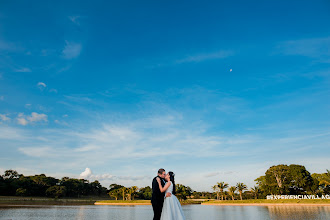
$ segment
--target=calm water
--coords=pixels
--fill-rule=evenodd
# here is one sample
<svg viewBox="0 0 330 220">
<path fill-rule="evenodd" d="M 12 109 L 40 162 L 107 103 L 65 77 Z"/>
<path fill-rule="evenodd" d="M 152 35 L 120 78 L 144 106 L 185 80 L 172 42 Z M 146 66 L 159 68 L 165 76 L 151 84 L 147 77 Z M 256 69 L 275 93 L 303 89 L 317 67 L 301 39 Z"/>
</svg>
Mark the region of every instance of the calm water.
<svg viewBox="0 0 330 220">
<path fill-rule="evenodd" d="M 0 205 L 0 219 L 13 220 L 29 219 L 42 220 L 61 220 L 65 219 L 84 220 L 90 219 L 95 220 L 101 219 L 122 220 L 152 220 L 153 214 L 151 206 L 21 206 L 1 207 Z M 330 207 L 325 207 L 303 206 L 304 207 L 288 206 L 286 207 L 280 206 L 210 206 L 192 205 L 187 205 L 182 207 L 187 220 L 199 220 L 203 219 L 208 220 L 214 219 L 221 220 L 234 220 L 239 219 L 250 220 L 263 219 L 261 220 L 276 219 L 300 220 L 305 219 L 321 220 L 330 219 Z"/>
</svg>

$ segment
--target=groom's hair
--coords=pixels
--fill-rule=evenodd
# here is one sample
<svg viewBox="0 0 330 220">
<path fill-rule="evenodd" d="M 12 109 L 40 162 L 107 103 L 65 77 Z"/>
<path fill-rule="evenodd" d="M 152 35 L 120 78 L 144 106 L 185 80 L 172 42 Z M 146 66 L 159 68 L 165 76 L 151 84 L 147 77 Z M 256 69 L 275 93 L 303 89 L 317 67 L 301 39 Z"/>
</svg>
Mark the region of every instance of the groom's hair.
<svg viewBox="0 0 330 220">
<path fill-rule="evenodd" d="M 161 173 L 165 172 L 165 169 L 161 168 L 158 170 L 158 174 L 163 174 Z"/>
</svg>

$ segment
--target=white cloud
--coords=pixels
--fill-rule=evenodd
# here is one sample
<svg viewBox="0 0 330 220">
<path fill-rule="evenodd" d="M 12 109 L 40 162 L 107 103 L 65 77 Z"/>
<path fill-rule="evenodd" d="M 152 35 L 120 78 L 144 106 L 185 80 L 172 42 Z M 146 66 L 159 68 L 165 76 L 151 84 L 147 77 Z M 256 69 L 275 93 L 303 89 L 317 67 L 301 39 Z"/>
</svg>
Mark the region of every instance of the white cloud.
<svg viewBox="0 0 330 220">
<path fill-rule="evenodd" d="M 203 176 L 207 178 L 223 175 L 229 175 L 234 173 L 233 171 L 229 171 L 223 172 L 225 171 L 216 171 L 218 172 L 213 172 L 207 173 Z"/>
<path fill-rule="evenodd" d="M 68 59 L 72 59 L 78 57 L 80 55 L 82 47 L 81 44 L 77 43 L 71 42 L 66 41 L 66 44 L 62 52 L 63 58 Z"/>
<path fill-rule="evenodd" d="M 28 156 L 35 157 L 49 157 L 49 155 L 52 155 L 53 149 L 49 147 L 22 147 L 18 148 L 19 151 Z"/>
<path fill-rule="evenodd" d="M 10 121 L 10 118 L 6 116 L 8 115 L 4 114 L 0 114 L 0 120 L 5 121 Z"/>
<path fill-rule="evenodd" d="M 110 174 L 103 174 L 99 175 L 94 175 L 93 177 L 94 179 L 102 181 L 103 180 L 112 179 L 116 176 L 114 176 Z"/>
<path fill-rule="evenodd" d="M 64 95 L 65 98 L 71 101 L 76 102 L 90 102 L 91 100 L 90 98 L 77 95 L 73 95 L 69 96 L 68 95 Z"/>
<path fill-rule="evenodd" d="M 229 57 L 234 55 L 235 54 L 231 51 L 217 51 L 219 52 L 209 53 L 196 54 L 194 55 L 188 56 L 182 59 L 177 60 L 176 63 L 180 64 L 182 63 L 197 62 L 201 62 L 207 60 L 217 59 L 221 59 Z"/>
<path fill-rule="evenodd" d="M 98 149 L 100 149 L 100 147 L 95 145 L 88 145 L 90 144 L 86 145 L 82 147 L 76 148 L 75 151 L 80 152 L 94 151 Z"/>
<path fill-rule="evenodd" d="M 30 109 L 32 105 L 33 104 L 25 104 L 25 108 Z"/>
<path fill-rule="evenodd" d="M 38 82 L 37 86 L 40 88 L 46 88 L 46 84 L 42 82 Z"/>
<path fill-rule="evenodd" d="M 88 179 L 92 174 L 92 172 L 90 168 L 86 168 L 85 171 L 82 172 L 79 177 L 81 179 Z"/>
<path fill-rule="evenodd" d="M 15 72 L 32 72 L 31 69 L 26 67 L 21 67 L 23 68 L 16 69 Z"/>
<path fill-rule="evenodd" d="M 53 121 L 57 124 L 60 125 L 68 126 L 69 124 L 67 122 L 58 120 L 57 118 L 56 120 Z"/>
<path fill-rule="evenodd" d="M 325 37 L 327 38 L 315 38 L 307 39 L 295 40 L 283 42 L 279 44 L 277 49 L 282 53 L 286 55 L 297 55 L 311 57 L 320 59 L 321 62 L 329 62 L 330 54 L 330 37 Z"/>
<path fill-rule="evenodd" d="M 78 178 L 83 168 L 93 166 L 93 171 L 101 174 L 90 174 L 98 178 L 105 178 L 102 184 L 110 182 L 129 186 L 132 184 L 141 186 L 150 185 L 151 179 L 147 177 L 157 173 L 152 169 L 163 167 L 167 170 L 172 170 L 176 173 L 177 181 L 190 186 L 196 190 L 205 189 L 209 190 L 212 185 L 221 180 L 235 184 L 239 181 L 249 184 L 253 184 L 253 180 L 264 173 L 270 165 L 276 165 L 279 157 L 287 162 L 292 161 L 292 155 L 299 159 L 307 153 L 313 152 L 312 157 L 315 161 L 329 149 L 330 137 L 329 132 L 311 130 L 299 133 L 287 131 L 287 126 L 274 125 L 274 129 L 268 129 L 269 136 L 262 131 L 251 130 L 233 131 L 226 131 L 221 121 L 216 128 L 207 126 L 215 125 L 203 121 L 203 117 L 197 114 L 198 122 L 191 120 L 190 113 L 184 112 L 177 112 L 156 102 L 154 107 L 143 108 L 149 112 L 134 117 L 121 114 L 120 117 L 108 115 L 91 111 L 85 112 L 93 116 L 93 121 L 88 125 L 84 119 L 68 129 L 58 128 L 48 130 L 44 128 L 26 129 L 32 140 L 28 143 L 22 141 L 21 147 L 38 147 L 33 149 L 40 155 L 43 151 L 45 156 L 35 160 L 35 167 L 44 166 L 50 173 L 52 169 L 59 169 L 65 172 L 69 166 L 75 172 Z M 192 92 L 182 91 L 172 91 L 180 96 L 188 94 L 184 101 L 179 100 L 179 104 L 192 103 L 197 107 L 205 105 L 205 110 L 211 107 L 218 110 L 224 116 L 223 112 L 230 113 L 237 112 L 240 117 L 242 109 L 250 108 L 243 100 L 229 97 L 223 93 L 205 92 L 194 88 Z M 90 100 L 81 96 L 77 97 L 65 97 L 78 102 Z M 271 161 L 267 164 L 259 164 L 252 166 L 257 161 Z M 325 133 L 324 136 L 311 137 L 305 134 L 319 134 Z M 323 169 L 330 164 L 324 160 L 320 165 Z M 225 170 L 233 170 L 233 174 L 225 174 Z M 49 146 L 48 150 L 44 151 L 45 143 Z M 47 138 L 48 142 L 42 141 L 40 137 Z M 111 168 L 111 174 L 107 174 L 107 168 Z M 14 140 L 13 148 L 15 149 L 17 145 Z M 307 150 L 308 147 L 319 150 Z M 278 130 L 284 133 L 279 134 Z"/>
<path fill-rule="evenodd" d="M 30 123 L 39 122 L 48 122 L 48 116 L 44 114 L 39 114 L 35 112 L 32 112 L 30 116 L 26 116 L 22 113 L 19 113 L 17 119 L 18 124 L 26 126 L 24 125 L 26 125 Z"/>
<path fill-rule="evenodd" d="M 13 128 L 8 126 L 0 126 L 0 140 L 12 140 L 16 142 L 17 141 L 26 141 L 27 137 L 28 138 L 23 130 L 17 128 Z"/>
<path fill-rule="evenodd" d="M 24 126 L 28 124 L 28 122 L 25 118 L 21 117 L 19 117 L 17 118 L 18 124 L 19 124 Z"/>
<path fill-rule="evenodd" d="M 101 181 L 104 180 L 113 179 L 114 177 L 113 175 L 106 173 L 107 174 L 93 175 L 91 168 L 90 170 L 90 168 L 86 168 L 85 171 L 84 171 L 79 175 L 79 179 L 97 180 Z"/>
<path fill-rule="evenodd" d="M 27 118 L 30 122 L 37 122 L 42 121 L 47 122 L 47 120 L 48 122 L 47 115 L 43 114 L 39 114 L 35 112 L 32 112 L 30 117 L 29 115 Z"/>
<path fill-rule="evenodd" d="M 208 173 L 203 176 L 207 178 L 209 177 L 212 177 L 217 176 L 221 173 L 218 172 L 211 172 L 213 173 Z"/>
<path fill-rule="evenodd" d="M 40 159 L 34 167 L 44 166 L 46 170 L 57 169 L 65 171 L 69 167 L 77 170 L 78 176 L 81 171 L 81 167 L 94 166 L 100 174 L 93 174 L 92 169 L 82 172 L 82 177 L 86 177 L 91 180 L 101 180 L 103 185 L 115 182 L 126 186 L 136 185 L 141 186 L 149 185 L 152 177 L 156 172 L 151 169 L 163 167 L 176 173 L 177 182 L 190 186 L 195 190 L 211 190 L 210 187 L 221 180 L 233 185 L 240 181 L 250 186 L 254 184 L 253 180 L 264 173 L 269 166 L 281 163 L 294 163 L 290 155 L 296 155 L 298 163 L 303 164 L 313 165 L 309 170 L 313 173 L 314 164 L 307 159 L 299 161 L 302 157 L 299 151 L 304 151 L 303 146 L 312 143 L 313 149 L 323 150 L 320 146 L 328 147 L 330 133 L 314 132 L 318 135 L 305 135 L 301 132 L 294 137 L 291 133 L 290 138 L 283 138 L 275 137 L 271 138 L 246 135 L 229 135 L 219 134 L 215 136 L 207 134 L 195 126 L 181 126 L 177 123 L 163 123 L 159 125 L 150 123 L 148 118 L 121 124 L 106 124 L 89 129 L 53 129 L 49 130 L 41 129 L 34 133 L 30 130 L 22 136 L 16 129 L 0 128 L 0 139 L 13 138 L 15 146 L 20 143 L 19 151 L 27 156 Z M 324 169 L 329 165 L 328 160 L 321 160 L 318 165 Z M 111 167 L 111 174 L 103 171 L 107 167 Z M 162 121 L 162 119 L 150 119 L 150 121 Z M 308 159 L 318 161 L 317 156 Z M 263 161 L 261 155 L 266 155 Z M 275 159 L 281 157 L 281 162 Z M 256 161 L 261 161 L 258 165 Z"/>
</svg>

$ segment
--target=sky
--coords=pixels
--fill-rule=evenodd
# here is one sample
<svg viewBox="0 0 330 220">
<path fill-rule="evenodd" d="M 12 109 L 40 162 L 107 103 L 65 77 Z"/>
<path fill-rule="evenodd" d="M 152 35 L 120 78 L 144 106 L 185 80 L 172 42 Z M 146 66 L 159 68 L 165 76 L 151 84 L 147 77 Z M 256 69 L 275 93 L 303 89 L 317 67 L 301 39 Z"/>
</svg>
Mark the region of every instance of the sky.
<svg viewBox="0 0 330 220">
<path fill-rule="evenodd" d="M 11 168 L 25 175 L 44 174 L 61 178 L 65 176 L 99 181 L 106 187 L 113 183 L 142 187 L 150 185 L 159 168 L 176 173 L 176 182 L 186 185 L 197 191 L 212 191 L 212 186 L 223 181 L 233 185 L 241 181 L 251 188 L 255 185 L 254 180 L 265 173 L 270 166 L 281 164 L 301 164 L 311 173 L 322 173 L 330 168 L 330 2 L 326 0 L 304 1 L 85 1 L 2 1 L 0 7 L 0 174 Z"/>
</svg>

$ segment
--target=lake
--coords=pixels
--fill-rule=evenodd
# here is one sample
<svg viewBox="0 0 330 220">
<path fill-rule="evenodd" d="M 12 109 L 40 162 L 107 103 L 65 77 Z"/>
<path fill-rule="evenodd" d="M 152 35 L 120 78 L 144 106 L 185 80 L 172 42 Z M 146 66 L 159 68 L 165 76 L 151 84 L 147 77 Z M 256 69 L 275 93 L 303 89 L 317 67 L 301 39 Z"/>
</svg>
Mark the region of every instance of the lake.
<svg viewBox="0 0 330 220">
<path fill-rule="evenodd" d="M 47 220 L 61 220 L 65 219 L 84 220 L 91 219 L 96 220 L 100 219 L 123 220 L 143 220 L 152 219 L 153 213 L 151 206 L 104 206 L 82 205 L 80 206 L 0 206 L 0 219 L 10 220 Z M 328 206 L 319 207 L 313 206 L 212 206 L 190 205 L 183 206 L 183 210 L 187 220 L 199 220 L 203 219 L 208 220 L 214 219 L 219 220 L 236 220 L 240 219 L 249 220 L 249 219 L 254 220 L 258 219 L 267 220 L 267 219 L 282 220 L 288 219 L 293 220 L 311 219 L 315 220 L 320 219 L 330 219 L 330 207 Z"/>
</svg>

